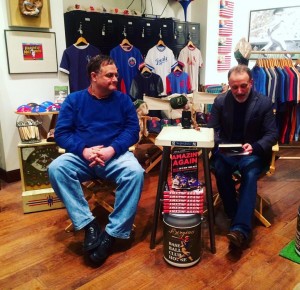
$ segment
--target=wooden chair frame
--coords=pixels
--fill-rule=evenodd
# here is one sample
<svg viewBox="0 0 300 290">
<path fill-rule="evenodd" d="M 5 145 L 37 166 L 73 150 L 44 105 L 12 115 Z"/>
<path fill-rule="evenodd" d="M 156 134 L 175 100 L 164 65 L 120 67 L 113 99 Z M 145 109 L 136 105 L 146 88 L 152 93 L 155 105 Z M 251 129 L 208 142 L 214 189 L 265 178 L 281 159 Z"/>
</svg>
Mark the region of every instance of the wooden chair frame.
<svg viewBox="0 0 300 290">
<path fill-rule="evenodd" d="M 92 211 L 98 205 L 102 206 L 105 209 L 110 213 L 113 211 L 113 208 L 106 200 L 109 196 L 114 194 L 115 188 L 116 187 L 114 183 L 107 181 L 102 180 L 100 179 L 96 179 L 98 180 L 93 180 L 85 182 L 82 183 L 82 185 L 83 191 L 86 199 L 90 204 L 93 197 L 94 201 L 90 206 L 90 210 Z M 66 232 L 70 232 L 74 230 L 72 221 L 65 229 Z"/>
<path fill-rule="evenodd" d="M 160 119 L 156 117 L 144 116 L 142 116 L 143 128 L 143 136 L 144 140 L 145 140 L 154 146 L 160 149 L 158 151 L 148 158 L 145 162 L 146 166 L 145 171 L 145 173 L 149 173 L 162 159 L 162 150 L 163 150 L 162 146 L 156 146 L 155 143 L 155 139 L 158 134 L 153 133 L 149 133 L 147 127 L 147 121 L 150 120 L 155 119 L 156 121 L 160 121 Z"/>
</svg>

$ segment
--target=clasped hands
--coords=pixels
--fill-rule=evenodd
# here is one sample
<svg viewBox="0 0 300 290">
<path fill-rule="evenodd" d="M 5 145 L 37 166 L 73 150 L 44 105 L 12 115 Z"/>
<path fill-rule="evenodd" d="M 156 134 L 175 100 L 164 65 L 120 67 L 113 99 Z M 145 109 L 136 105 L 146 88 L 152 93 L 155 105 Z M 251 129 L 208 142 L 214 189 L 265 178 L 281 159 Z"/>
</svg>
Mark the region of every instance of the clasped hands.
<svg viewBox="0 0 300 290">
<path fill-rule="evenodd" d="M 111 146 L 105 147 L 102 145 L 98 145 L 100 146 L 95 146 L 88 148 L 84 148 L 83 153 L 83 157 L 87 160 L 91 162 L 89 165 L 91 167 L 98 165 L 103 166 L 105 166 L 105 162 L 106 162 L 112 158 L 114 156 L 115 152 L 114 148 Z"/>
</svg>

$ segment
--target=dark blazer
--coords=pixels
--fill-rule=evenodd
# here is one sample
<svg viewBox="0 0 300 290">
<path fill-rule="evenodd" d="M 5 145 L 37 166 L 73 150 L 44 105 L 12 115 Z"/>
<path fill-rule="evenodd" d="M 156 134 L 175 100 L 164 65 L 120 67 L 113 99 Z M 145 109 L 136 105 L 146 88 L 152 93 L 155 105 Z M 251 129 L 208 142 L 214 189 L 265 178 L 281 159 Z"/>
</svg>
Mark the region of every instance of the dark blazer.
<svg viewBox="0 0 300 290">
<path fill-rule="evenodd" d="M 258 143 L 264 151 L 265 157 L 270 158 L 272 149 L 272 146 L 276 144 L 278 137 L 278 132 L 276 127 L 275 116 L 272 109 L 272 103 L 269 98 L 259 93 L 252 90 L 249 97 L 249 104 L 245 115 L 244 138 L 245 143 L 253 144 Z M 227 92 L 219 95 L 215 98 L 213 106 L 212 106 L 210 118 L 207 127 L 214 128 L 217 133 L 215 139 L 216 144 L 223 143 L 230 143 L 233 127 L 233 104 L 234 98 L 230 90 Z"/>
</svg>

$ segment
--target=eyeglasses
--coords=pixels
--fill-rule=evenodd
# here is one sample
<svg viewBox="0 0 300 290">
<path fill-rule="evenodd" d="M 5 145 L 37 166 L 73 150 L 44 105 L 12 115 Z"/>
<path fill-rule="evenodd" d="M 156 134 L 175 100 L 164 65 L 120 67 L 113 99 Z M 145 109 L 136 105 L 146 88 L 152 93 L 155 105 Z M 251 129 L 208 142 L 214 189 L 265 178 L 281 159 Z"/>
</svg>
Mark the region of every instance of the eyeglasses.
<svg viewBox="0 0 300 290">
<path fill-rule="evenodd" d="M 105 77 L 110 78 L 110 79 L 114 77 L 118 78 L 119 76 L 119 74 L 117 73 L 108 73 L 104 75 Z"/>
</svg>

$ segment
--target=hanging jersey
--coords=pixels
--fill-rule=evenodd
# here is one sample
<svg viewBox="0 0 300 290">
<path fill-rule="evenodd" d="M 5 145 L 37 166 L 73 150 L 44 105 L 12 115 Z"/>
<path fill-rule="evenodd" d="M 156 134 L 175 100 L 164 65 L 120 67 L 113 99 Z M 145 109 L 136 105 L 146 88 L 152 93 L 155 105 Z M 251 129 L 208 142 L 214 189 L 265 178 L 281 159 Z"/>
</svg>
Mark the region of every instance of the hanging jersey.
<svg viewBox="0 0 300 290">
<path fill-rule="evenodd" d="M 150 48 L 146 56 L 145 61 L 145 62 L 150 69 L 160 76 L 163 82 L 164 89 L 163 93 L 166 94 L 166 77 L 177 64 L 174 54 L 172 50 L 166 46 L 159 46 L 155 45 L 154 47 Z"/>
<path fill-rule="evenodd" d="M 91 57 L 98 55 L 101 52 L 98 48 L 90 44 L 83 46 L 78 46 L 72 45 L 64 50 L 60 65 L 59 70 L 69 75 L 70 92 L 78 91 L 87 88 L 89 85 L 89 79 L 87 74 L 86 69 L 87 64 Z"/>
<path fill-rule="evenodd" d="M 166 81 L 166 90 L 167 94 L 175 94 L 173 93 L 185 94 L 189 93 L 191 90 L 191 84 L 189 75 L 185 72 L 177 71 L 173 72 L 172 72 L 167 76 Z"/>
<path fill-rule="evenodd" d="M 201 51 L 196 47 L 191 48 L 187 46 L 186 46 L 180 51 L 179 55 L 178 60 L 184 63 L 185 64 L 184 69 L 185 72 L 190 76 L 191 82 L 191 88 L 194 92 L 194 90 L 198 91 L 199 79 L 199 68 L 203 65 L 203 61 L 201 53 Z"/>
<path fill-rule="evenodd" d="M 146 74 L 138 73 L 132 82 L 130 91 L 130 95 L 136 99 L 143 99 L 143 95 L 145 94 L 147 96 L 154 97 L 158 97 L 163 91 L 163 84 L 162 80 L 160 76 L 154 73 L 144 73 Z"/>
<path fill-rule="evenodd" d="M 141 53 L 139 49 L 138 49 L 133 46 L 132 47 L 129 51 L 125 51 L 120 45 L 118 45 L 110 51 L 110 56 L 113 58 L 118 69 L 119 77 L 119 81 L 122 85 L 122 86 L 118 88 L 124 93 L 129 93 L 132 81 L 139 71 L 138 68 L 141 63 L 143 63 L 143 58 Z"/>
</svg>

